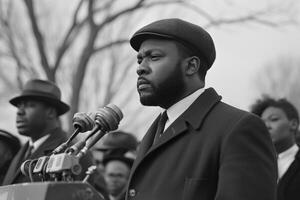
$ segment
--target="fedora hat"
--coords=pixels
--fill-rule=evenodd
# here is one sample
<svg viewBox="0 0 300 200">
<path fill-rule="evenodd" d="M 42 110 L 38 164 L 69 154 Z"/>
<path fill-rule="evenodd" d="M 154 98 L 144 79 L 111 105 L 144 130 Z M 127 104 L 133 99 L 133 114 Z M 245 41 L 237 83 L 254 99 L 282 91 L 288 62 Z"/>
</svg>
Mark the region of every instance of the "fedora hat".
<svg viewBox="0 0 300 200">
<path fill-rule="evenodd" d="M 67 112 L 70 108 L 67 104 L 61 101 L 61 92 L 57 85 L 54 83 L 50 81 L 37 79 L 32 79 L 34 80 L 29 80 L 24 86 L 20 95 L 13 98 L 9 101 L 12 105 L 17 106 L 19 102 L 25 99 L 32 99 L 41 101 L 51 105 L 57 109 L 58 115 L 61 115 Z"/>
</svg>

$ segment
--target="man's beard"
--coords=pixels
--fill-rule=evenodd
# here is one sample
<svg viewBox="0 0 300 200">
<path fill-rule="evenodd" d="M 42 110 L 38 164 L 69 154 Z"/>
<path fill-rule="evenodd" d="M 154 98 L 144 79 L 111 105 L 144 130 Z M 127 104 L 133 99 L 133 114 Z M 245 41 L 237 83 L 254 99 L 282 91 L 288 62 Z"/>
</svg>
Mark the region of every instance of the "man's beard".
<svg viewBox="0 0 300 200">
<path fill-rule="evenodd" d="M 164 81 L 160 83 L 156 86 L 151 83 L 152 92 L 147 95 L 143 95 L 141 91 L 140 94 L 140 101 L 143 105 L 150 106 L 159 106 L 166 109 L 178 101 L 182 98 L 185 90 L 185 86 L 184 84 L 183 77 L 180 66 L 180 62 L 178 62 L 175 69 Z"/>
</svg>

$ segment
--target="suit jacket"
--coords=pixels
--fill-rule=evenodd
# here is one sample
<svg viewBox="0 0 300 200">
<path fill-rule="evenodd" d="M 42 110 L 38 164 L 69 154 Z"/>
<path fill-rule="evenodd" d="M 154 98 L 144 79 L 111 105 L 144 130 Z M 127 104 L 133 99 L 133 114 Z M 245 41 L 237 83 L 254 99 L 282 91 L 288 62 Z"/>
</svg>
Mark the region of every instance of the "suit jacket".
<svg viewBox="0 0 300 200">
<path fill-rule="evenodd" d="M 130 175 L 126 198 L 137 200 L 194 200 L 198 199 L 205 200 L 276 200 L 276 189 L 277 169 L 276 154 L 269 134 L 263 122 L 257 117 L 247 112 L 243 111 L 221 102 L 221 97 L 211 88 L 200 95 L 187 110 L 166 129 L 156 144 L 152 145 L 157 125 L 157 119 L 152 124 L 142 141 Z"/>
<path fill-rule="evenodd" d="M 26 182 L 30 182 L 30 181 L 29 177 L 25 176 L 21 173 L 20 166 L 25 161 L 24 157 L 29 144 L 27 141 L 21 148 L 12 161 L 3 182 L 3 185 L 6 185 Z M 55 128 L 45 142 L 40 145 L 30 156 L 30 157 L 26 159 L 33 159 L 41 157 L 41 156 L 50 155 L 53 150 L 62 143 L 66 141 L 67 139 L 67 133 L 62 130 L 61 128 L 57 128 L 56 130 Z M 80 176 L 78 177 L 82 178 L 85 176 L 85 172 L 89 166 L 93 164 L 92 157 L 88 156 L 83 157 L 80 163 L 82 166 L 82 172 Z"/>
<path fill-rule="evenodd" d="M 295 160 L 294 160 L 286 172 L 279 181 L 278 183 L 278 187 L 277 194 L 278 200 L 299 200 L 300 198 L 300 188 L 299 190 L 300 184 L 300 150 L 296 153 Z"/>
</svg>

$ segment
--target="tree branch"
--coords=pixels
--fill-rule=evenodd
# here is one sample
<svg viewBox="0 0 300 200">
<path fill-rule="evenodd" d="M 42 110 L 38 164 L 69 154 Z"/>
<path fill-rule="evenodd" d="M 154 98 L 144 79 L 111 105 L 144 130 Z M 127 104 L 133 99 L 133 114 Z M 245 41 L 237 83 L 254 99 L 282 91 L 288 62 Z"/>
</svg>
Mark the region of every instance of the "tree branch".
<svg viewBox="0 0 300 200">
<path fill-rule="evenodd" d="M 55 78 L 51 72 L 51 71 L 47 57 L 44 42 L 44 38 L 41 32 L 37 23 L 37 19 L 35 13 L 33 4 L 32 0 L 24 0 L 28 12 L 32 27 L 32 30 L 34 34 L 36 42 L 37 42 L 38 50 L 40 57 L 41 64 L 49 80 L 55 81 Z"/>
<path fill-rule="evenodd" d="M 129 41 L 129 39 L 118 39 L 120 40 L 113 41 L 98 47 L 94 48 L 93 53 L 99 52 L 111 47 L 116 45 L 120 45 L 126 43 L 130 42 Z"/>
<path fill-rule="evenodd" d="M 209 22 L 205 25 L 204 24 L 204 28 L 208 28 L 218 26 L 224 25 L 241 23 L 246 22 L 255 22 L 266 26 L 273 27 L 277 27 L 281 25 L 282 25 L 282 23 L 274 22 L 270 20 L 264 19 L 263 18 L 263 17 L 267 17 L 267 19 L 269 14 L 270 16 L 270 9 L 264 9 L 256 12 L 250 13 L 249 13 L 243 16 L 240 16 L 232 18 L 224 18 L 224 17 L 219 19 L 207 18 Z M 291 20 L 283 22 L 283 23 L 287 24 L 292 22 L 294 21 Z"/>
<path fill-rule="evenodd" d="M 83 4 L 83 2 L 86 0 L 80 0 L 80 1 L 77 6 L 74 13 L 72 23 L 64 38 L 62 43 L 58 49 L 56 55 L 57 55 L 55 63 L 53 68 L 54 72 L 57 70 L 63 57 L 70 46 L 74 40 L 74 39 L 78 34 L 80 32 L 80 28 L 82 27 L 84 23 L 78 23 L 78 21 L 77 20 L 79 11 Z"/>
<path fill-rule="evenodd" d="M 2 29 L 1 31 L 5 37 L 5 43 L 7 43 L 9 51 L 10 52 L 4 52 L 0 54 L 3 56 L 4 56 L 12 58 L 15 62 L 18 69 L 17 71 L 19 72 L 23 71 L 28 72 L 32 74 L 34 74 L 35 71 L 29 66 L 26 65 L 22 60 L 22 59 L 19 52 L 18 54 L 18 51 L 14 32 L 11 26 L 11 22 L 10 22 L 12 11 L 12 5 L 10 2 L 9 7 L 11 8 L 7 11 L 6 18 L 3 13 L 0 17 L 0 21 L 2 25 Z"/>
<path fill-rule="evenodd" d="M 97 25 L 97 29 L 99 30 L 105 26 L 106 24 L 111 23 L 111 22 L 119 17 L 124 14 L 129 13 L 139 8 L 141 8 L 145 0 L 139 0 L 136 4 L 131 7 L 130 7 L 115 14 L 111 16 L 106 16 L 108 17 L 104 18 L 103 22 Z"/>
<path fill-rule="evenodd" d="M 104 5 L 100 7 L 93 10 L 93 12 L 94 14 L 104 11 L 108 10 L 113 5 L 116 0 L 108 0 Z"/>
</svg>

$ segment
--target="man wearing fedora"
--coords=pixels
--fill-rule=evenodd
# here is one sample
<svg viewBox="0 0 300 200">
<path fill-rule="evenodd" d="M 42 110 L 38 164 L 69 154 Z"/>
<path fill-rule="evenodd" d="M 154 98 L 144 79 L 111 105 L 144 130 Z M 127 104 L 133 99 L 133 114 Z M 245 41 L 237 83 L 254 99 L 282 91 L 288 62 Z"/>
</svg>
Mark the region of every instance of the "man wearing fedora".
<svg viewBox="0 0 300 200">
<path fill-rule="evenodd" d="M 45 155 L 50 155 L 53 150 L 59 145 L 67 140 L 67 133 L 62 130 L 59 117 L 64 114 L 69 110 L 69 106 L 61 100 L 61 92 L 57 85 L 50 81 L 44 80 L 35 79 L 27 81 L 20 95 L 11 99 L 9 102 L 17 108 L 16 119 L 16 126 L 19 134 L 29 137 L 29 141 L 24 144 L 13 160 L 3 181 L 3 185 L 6 185 L 15 183 L 30 182 L 29 178 L 21 173 L 20 168 L 21 165 L 25 160 L 38 158 Z M 89 158 L 85 158 L 85 162 L 80 163 L 84 163 L 82 176 L 84 176 L 84 170 L 88 168 L 92 164 L 92 160 Z"/>
<path fill-rule="evenodd" d="M 215 48 L 214 43 L 209 33 L 199 26 L 180 19 L 173 18 L 156 21 L 147 25 L 135 32 L 130 41 L 131 46 L 138 52 L 137 57 L 138 66 L 137 71 L 137 88 L 142 104 L 148 106 L 159 106 L 164 110 L 151 125 L 140 144 L 136 159 L 132 168 L 127 191 L 127 200 L 193 200 L 197 199 L 206 200 L 276 200 L 276 183 L 277 177 L 276 154 L 268 131 L 261 119 L 252 114 L 229 105 L 221 101 L 221 97 L 213 88 L 205 87 L 205 80 L 206 74 L 215 60 Z"/>
</svg>

